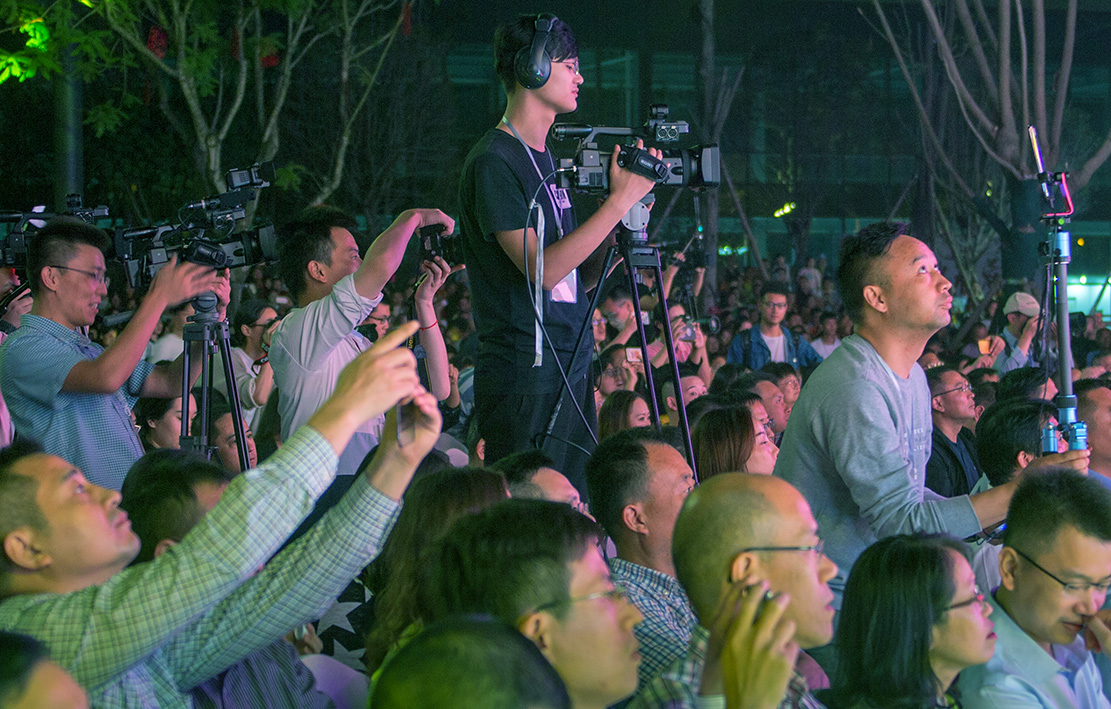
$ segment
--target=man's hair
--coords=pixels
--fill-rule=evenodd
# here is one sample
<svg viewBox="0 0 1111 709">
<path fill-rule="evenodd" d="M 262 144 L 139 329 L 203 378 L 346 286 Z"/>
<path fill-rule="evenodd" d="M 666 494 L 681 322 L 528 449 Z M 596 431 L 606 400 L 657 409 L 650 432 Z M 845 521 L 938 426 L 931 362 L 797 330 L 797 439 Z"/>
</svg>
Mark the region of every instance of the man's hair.
<svg viewBox="0 0 1111 709">
<path fill-rule="evenodd" d="M 943 390 L 943 375 L 947 373 L 961 373 L 955 368 L 948 365 L 939 365 L 925 370 L 925 374 L 931 397 L 938 395 L 939 392 Z"/>
<path fill-rule="evenodd" d="M 1020 367 L 1003 375 L 998 383 L 997 390 L 997 401 L 1003 401 L 1014 399 L 1042 399 L 1049 377 L 1040 367 Z"/>
<path fill-rule="evenodd" d="M 775 378 L 776 383 L 789 376 L 795 376 L 801 381 L 802 377 L 800 372 L 792 365 L 786 362 L 775 362 L 769 361 L 762 366 L 760 371 L 765 372 L 771 375 Z"/>
<path fill-rule="evenodd" d="M 766 371 L 755 371 L 744 374 L 736 379 L 731 387 L 731 391 L 748 392 L 754 394 L 759 395 L 756 386 L 759 382 L 768 382 L 778 386 L 778 378 Z"/>
<path fill-rule="evenodd" d="M 458 520 L 426 561 L 428 580 L 422 585 L 429 622 L 458 613 L 488 614 L 514 625 L 520 617 L 543 605 L 553 604 L 553 614 L 561 618 L 570 597 L 571 564 L 580 559 L 600 537 L 598 525 L 566 504 L 544 500 L 510 499 Z"/>
<path fill-rule="evenodd" d="M 535 644 L 507 623 L 484 616 L 473 615 L 447 618 L 424 629 L 398 651 L 384 666 L 374 688 L 372 706 L 384 709 L 407 709 L 418 706 L 427 709 L 449 709 L 481 706 L 490 709 L 571 709 L 571 702 L 563 681 Z"/>
<path fill-rule="evenodd" d="M 989 375 L 998 375 L 998 372 L 992 367 L 981 367 L 969 371 L 966 375 L 969 381 L 974 387 L 986 379 Z"/>
<path fill-rule="evenodd" d="M 648 493 L 649 478 L 647 445 L 651 444 L 670 445 L 668 441 L 652 427 L 643 427 L 623 430 L 600 441 L 585 467 L 588 496 L 592 513 L 609 536 L 616 540 L 618 532 L 624 529 L 622 512 L 626 505 L 644 499 Z"/>
<path fill-rule="evenodd" d="M 672 379 L 670 366 L 666 364 L 653 369 L 654 380 L 657 386 L 657 401 L 661 409 L 666 408 L 666 398 L 676 398 L 675 387 Z M 678 366 L 680 381 L 684 378 L 698 376 L 699 366 L 686 362 L 680 362 Z"/>
<path fill-rule="evenodd" d="M 0 631 L 0 706 L 5 707 L 19 699 L 26 690 L 32 673 L 37 665 L 48 658 L 45 646 L 33 637 L 18 633 Z"/>
<path fill-rule="evenodd" d="M 1102 542 L 1111 542 L 1111 492 L 1098 481 L 1067 469 L 1058 469 L 1024 477 L 1014 493 L 1008 509 L 1007 524 L 1003 538 L 1004 545 L 1032 556 L 1046 552 L 1052 547 L 1059 531 L 1066 527 L 1073 527 L 1083 535 L 1097 539 Z"/>
<path fill-rule="evenodd" d="M 844 653 L 831 679 L 830 706 L 899 707 L 924 707 L 936 704 L 938 680 L 932 668 L 929 655 L 933 629 L 945 616 L 956 590 L 954 579 L 954 553 L 969 562 L 968 548 L 958 540 L 943 536 L 898 535 L 880 540 L 866 549 L 854 564 L 846 585 L 843 606 L 836 633 L 837 648 Z"/>
<path fill-rule="evenodd" d="M 229 336 L 231 346 L 241 347 L 246 343 L 246 339 L 241 330 L 242 326 L 252 326 L 265 309 L 274 307 L 267 300 L 260 298 L 253 298 L 240 304 L 235 314 Z"/>
<path fill-rule="evenodd" d="M 986 410 L 996 403 L 997 399 L 997 385 L 995 381 L 983 380 L 973 386 L 974 406 L 981 407 Z"/>
<path fill-rule="evenodd" d="M 535 449 L 514 453 L 505 457 L 492 464 L 490 468 L 503 474 L 507 483 L 510 494 L 514 499 L 518 497 L 536 499 L 544 499 L 543 492 L 539 486 L 532 482 L 533 478 L 540 469 L 545 467 L 555 469 L 555 464 L 552 458 L 541 450 Z"/>
<path fill-rule="evenodd" d="M 225 469 L 196 453 L 175 449 L 161 449 L 146 454 L 132 465 L 122 485 L 120 507 L 128 513 L 133 531 L 140 539 L 141 548 L 133 563 L 153 560 L 155 548 L 160 541 L 167 539 L 179 541 L 205 516 L 193 488 L 202 483 L 225 484 L 232 478 Z"/>
<path fill-rule="evenodd" d="M 611 300 L 616 303 L 626 302 L 624 301 L 632 302 L 632 293 L 627 289 L 620 286 L 615 286 L 608 291 L 603 300 Z"/>
<path fill-rule="evenodd" d="M 47 530 L 49 525 L 36 499 L 39 484 L 36 478 L 14 472 L 13 467 L 25 457 L 43 453 L 42 447 L 37 443 L 28 439 L 19 439 L 11 445 L 0 451 L 0 544 L 12 532 L 23 527 L 29 527 L 35 530 Z M 8 576 L 16 569 L 6 553 L 0 553 L 0 599 L 7 594 Z"/>
<path fill-rule="evenodd" d="M 1056 409 L 1048 401 L 1019 399 L 1008 401 L 1000 401 L 990 406 L 981 416 L 977 425 L 977 451 L 980 468 L 994 487 L 1010 481 L 1014 477 L 1018 453 L 1023 452 L 1032 456 L 1039 455 L 1041 448 L 1041 431 L 1048 419 L 1056 413 Z"/>
<path fill-rule="evenodd" d="M 64 216 L 53 218 L 29 240 L 27 248 L 27 272 L 32 294 L 38 295 L 43 287 L 41 272 L 44 267 L 54 265 L 65 265 L 75 256 L 78 245 L 88 245 L 105 252 L 112 242 L 104 231 L 77 218 Z"/>
<path fill-rule="evenodd" d="M 762 301 L 765 295 L 772 294 L 781 295 L 788 298 L 790 292 L 786 283 L 777 281 L 767 281 L 762 287 L 760 291 L 760 298 Z"/>
<path fill-rule="evenodd" d="M 281 278 L 296 301 L 306 289 L 306 270 L 310 262 L 315 260 L 330 266 L 334 245 L 330 235 L 333 228 L 344 228 L 354 233 L 357 228 L 356 220 L 337 208 L 326 205 L 316 205 L 307 208 L 298 214 L 294 219 L 283 226 L 279 233 L 278 249 Z"/>
<path fill-rule="evenodd" d="M 839 320 L 837 313 L 830 311 L 823 311 L 820 315 L 819 322 L 823 322 L 828 319 Z"/>
<path fill-rule="evenodd" d="M 910 235 L 909 224 L 883 221 L 865 227 L 855 234 L 844 238 L 841 244 L 839 266 L 837 272 L 838 287 L 845 310 L 854 323 L 859 323 L 862 318 L 866 304 L 863 293 L 865 286 L 877 284 L 883 285 L 874 269 L 875 263 L 888 253 L 892 244 L 899 235 Z"/>
<path fill-rule="evenodd" d="M 494 66 L 495 72 L 507 93 L 513 93 L 518 86 L 514 68 L 515 57 L 520 49 L 531 46 L 535 32 L 537 14 L 520 15 L 516 20 L 502 24 L 496 29 L 494 37 Z M 568 25 L 557 18 L 545 42 L 545 48 L 551 60 L 555 62 L 578 57 L 578 49 L 576 40 Z"/>
<path fill-rule="evenodd" d="M 719 367 L 714 374 L 708 389 L 708 394 L 720 396 L 725 395 L 730 389 L 736 380 L 747 372 L 748 368 L 741 364 L 733 363 L 727 363 Z"/>
</svg>

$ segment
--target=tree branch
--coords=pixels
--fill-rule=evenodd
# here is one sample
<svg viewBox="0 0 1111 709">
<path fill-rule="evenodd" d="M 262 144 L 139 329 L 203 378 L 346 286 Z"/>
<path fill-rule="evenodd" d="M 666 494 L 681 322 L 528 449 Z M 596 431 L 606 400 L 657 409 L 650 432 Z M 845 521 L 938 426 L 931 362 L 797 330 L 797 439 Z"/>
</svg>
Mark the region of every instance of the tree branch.
<svg viewBox="0 0 1111 709">
<path fill-rule="evenodd" d="M 1039 136 L 1048 136 L 1045 87 L 1046 55 L 1046 33 L 1044 0 L 1032 0 L 1032 11 L 1034 68 L 1033 72 L 1034 86 L 1034 118 Z"/>
<path fill-rule="evenodd" d="M 1061 142 L 1065 105 L 1069 85 L 1075 42 L 1077 11 L 1077 0 L 1070 0 L 1066 14 L 1066 29 L 1060 68 L 1057 77 L 1055 88 L 1053 123 L 1051 127 L 1051 137 L 1050 141 L 1052 162 L 1048 163 L 1050 169 L 1058 163 L 1061 153 Z"/>
<path fill-rule="evenodd" d="M 933 31 L 946 73 L 957 92 L 962 104 L 967 104 L 978 122 L 994 137 L 997 132 L 998 128 L 974 99 L 962 78 L 950 45 L 930 0 L 920 0 L 928 21 Z"/>
<path fill-rule="evenodd" d="M 1023 108 L 1023 127 L 1031 125 L 1029 83 L 1029 61 L 1028 46 L 1022 4 L 1021 0 L 1015 0 L 1020 46 L 1021 68 L 1021 85 Z M 1028 152 L 1027 141 L 1020 139 L 1020 159 L 1018 167 L 1026 174 L 1028 162 L 1027 163 Z"/>
<path fill-rule="evenodd" d="M 998 85 L 993 75 L 972 17 L 967 0 L 957 0 L 955 4 L 958 17 L 971 48 L 983 82 L 988 91 L 991 100 L 998 105 L 1000 104 L 1000 87 L 1008 84 L 1009 73 L 1000 73 Z"/>
</svg>

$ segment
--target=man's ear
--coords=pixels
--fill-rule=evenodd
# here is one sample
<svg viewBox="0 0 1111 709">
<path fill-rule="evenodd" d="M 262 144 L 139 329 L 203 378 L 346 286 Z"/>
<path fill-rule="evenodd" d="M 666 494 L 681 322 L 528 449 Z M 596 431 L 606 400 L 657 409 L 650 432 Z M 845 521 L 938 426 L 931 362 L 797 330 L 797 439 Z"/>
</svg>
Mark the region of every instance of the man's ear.
<svg viewBox="0 0 1111 709">
<path fill-rule="evenodd" d="M 935 396 L 931 398 L 931 404 L 933 411 L 940 413 L 944 413 L 945 408 L 943 403 L 941 402 L 940 397 Z"/>
<path fill-rule="evenodd" d="M 746 552 L 737 555 L 730 565 L 728 582 L 733 583 L 744 581 L 748 584 L 757 583 L 760 579 L 756 578 L 759 574 L 760 570 L 758 558 L 754 553 Z"/>
<path fill-rule="evenodd" d="M 59 270 L 49 266 L 44 266 L 40 272 L 41 283 L 48 289 L 57 292 L 60 286 L 59 277 Z"/>
<path fill-rule="evenodd" d="M 636 534 L 648 535 L 648 525 L 643 510 L 639 504 L 634 503 L 625 506 L 622 510 L 621 516 L 622 522 L 624 527 Z"/>
<path fill-rule="evenodd" d="M 241 333 L 245 338 L 249 336 L 250 330 L 250 326 L 245 324 L 240 326 Z"/>
<path fill-rule="evenodd" d="M 153 553 L 153 558 L 157 558 L 164 553 L 176 545 L 178 542 L 172 539 L 167 538 L 158 542 L 155 547 Z"/>
<path fill-rule="evenodd" d="M 673 410 L 677 411 L 678 409 L 677 403 L 675 397 L 667 397 L 666 402 L 666 406 L 668 410 Z"/>
<path fill-rule="evenodd" d="M 883 290 L 877 285 L 869 285 L 864 287 L 863 294 L 865 302 L 874 309 L 880 312 L 886 313 L 888 308 L 884 298 Z"/>
<path fill-rule="evenodd" d="M 1016 462 L 1020 469 L 1025 469 L 1035 458 L 1035 456 L 1024 451 L 1019 451 L 1016 457 Z"/>
<path fill-rule="evenodd" d="M 1013 591 L 1015 587 L 1015 571 L 1019 559 L 1017 553 L 1011 548 L 1005 546 L 1001 548 L 999 559 L 999 568 L 1001 580 L 1001 586 L 1009 591 Z"/>
<path fill-rule="evenodd" d="M 540 650 L 547 656 L 551 646 L 551 634 L 555 621 L 550 614 L 535 612 L 526 615 L 518 624 L 518 630 L 526 637 L 535 643 Z"/>
<path fill-rule="evenodd" d="M 310 260 L 307 266 L 307 274 L 310 279 L 322 283 L 326 281 L 326 278 L 323 266 L 318 260 Z"/>
<path fill-rule="evenodd" d="M 40 548 L 34 530 L 30 527 L 24 526 L 10 532 L 3 540 L 4 554 L 13 565 L 21 569 L 29 571 L 36 571 L 48 567 L 52 562 L 52 558 Z"/>
</svg>

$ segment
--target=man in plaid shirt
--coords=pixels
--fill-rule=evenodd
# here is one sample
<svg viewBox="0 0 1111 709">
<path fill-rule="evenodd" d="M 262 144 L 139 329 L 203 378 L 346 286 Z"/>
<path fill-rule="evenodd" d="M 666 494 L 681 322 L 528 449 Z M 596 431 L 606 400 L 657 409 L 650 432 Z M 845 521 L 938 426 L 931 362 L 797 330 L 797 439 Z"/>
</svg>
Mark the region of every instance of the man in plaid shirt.
<svg viewBox="0 0 1111 709">
<path fill-rule="evenodd" d="M 9 449 L 0 460 L 0 628 L 34 635 L 48 646 L 52 658 L 89 691 L 93 705 L 108 707 L 192 707 L 188 691 L 313 616 L 373 557 L 395 519 L 399 500 L 417 465 L 440 432 L 435 399 L 421 389 L 412 353 L 399 346 L 417 330 L 414 322 L 396 330 L 344 369 L 333 395 L 270 461 L 235 478 L 218 504 L 179 544 L 153 561 L 124 569 L 140 548 L 125 513 L 118 509 L 119 494 L 88 483 L 79 470 L 56 456 Z M 314 535 L 286 549 L 255 574 L 309 510 L 335 474 L 338 454 L 358 427 L 412 396 L 417 407 L 412 430 L 394 434 L 342 501 L 321 523 L 328 533 L 327 545 Z"/>
</svg>

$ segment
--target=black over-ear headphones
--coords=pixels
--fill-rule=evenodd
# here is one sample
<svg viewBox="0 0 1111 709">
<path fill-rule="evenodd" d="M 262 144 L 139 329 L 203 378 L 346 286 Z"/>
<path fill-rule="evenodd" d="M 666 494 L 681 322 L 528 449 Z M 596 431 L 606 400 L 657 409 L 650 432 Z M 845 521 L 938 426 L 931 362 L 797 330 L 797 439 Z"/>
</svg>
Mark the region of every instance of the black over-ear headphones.
<svg viewBox="0 0 1111 709">
<path fill-rule="evenodd" d="M 535 23 L 535 32 L 530 46 L 522 47 L 515 56 L 514 63 L 514 72 L 517 82 L 526 89 L 539 89 L 546 83 L 550 76 L 551 70 L 551 58 L 546 49 L 547 39 L 557 20 L 555 15 L 544 13 L 537 16 Z"/>
</svg>

